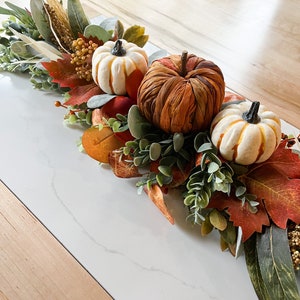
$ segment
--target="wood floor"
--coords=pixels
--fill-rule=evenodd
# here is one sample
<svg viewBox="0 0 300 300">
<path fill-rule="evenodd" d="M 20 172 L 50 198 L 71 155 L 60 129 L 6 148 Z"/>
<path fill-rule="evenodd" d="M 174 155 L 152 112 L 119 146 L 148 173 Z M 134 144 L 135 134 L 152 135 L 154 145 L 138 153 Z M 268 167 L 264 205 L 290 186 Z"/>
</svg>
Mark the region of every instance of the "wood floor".
<svg viewBox="0 0 300 300">
<path fill-rule="evenodd" d="M 107 16 L 118 16 L 125 25 L 139 24 L 145 26 L 152 43 L 172 53 L 180 53 L 185 49 L 192 53 L 213 61 L 221 67 L 228 87 L 252 100 L 257 100 L 268 106 L 268 108 L 278 113 L 281 118 L 300 128 L 300 19 L 300 2 L 296 0 L 253 0 L 249 1 L 231 0 L 191 0 L 183 2 L 182 0 L 125 0 L 100 0 L 82 0 L 86 13 L 91 17 L 101 14 Z"/>
</svg>

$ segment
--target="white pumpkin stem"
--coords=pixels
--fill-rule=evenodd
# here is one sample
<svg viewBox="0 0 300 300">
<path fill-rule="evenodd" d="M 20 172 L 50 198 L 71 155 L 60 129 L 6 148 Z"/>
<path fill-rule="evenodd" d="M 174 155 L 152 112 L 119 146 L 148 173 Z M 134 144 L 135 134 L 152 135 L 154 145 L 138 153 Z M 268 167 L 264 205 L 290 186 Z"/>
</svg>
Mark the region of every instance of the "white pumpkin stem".
<svg viewBox="0 0 300 300">
<path fill-rule="evenodd" d="M 117 40 L 115 43 L 115 44 L 111 52 L 113 55 L 118 56 L 124 56 L 126 53 L 126 51 L 122 45 L 122 41 L 121 40 Z"/>
<path fill-rule="evenodd" d="M 260 118 L 258 114 L 259 106 L 260 106 L 260 102 L 256 101 L 254 102 L 252 102 L 251 106 L 248 112 L 243 113 L 243 119 L 249 123 L 254 124 L 256 124 L 260 122 Z"/>
<path fill-rule="evenodd" d="M 181 68 L 180 75 L 183 77 L 185 77 L 187 71 L 186 69 L 187 59 L 188 53 L 185 49 L 182 53 L 181 58 Z"/>
</svg>

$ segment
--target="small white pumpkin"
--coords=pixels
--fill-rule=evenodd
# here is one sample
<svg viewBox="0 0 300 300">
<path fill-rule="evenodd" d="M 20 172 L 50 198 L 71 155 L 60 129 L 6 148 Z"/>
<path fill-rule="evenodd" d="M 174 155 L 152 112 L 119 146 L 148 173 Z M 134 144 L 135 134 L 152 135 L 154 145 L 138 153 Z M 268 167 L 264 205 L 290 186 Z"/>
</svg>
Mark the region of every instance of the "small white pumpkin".
<svg viewBox="0 0 300 300">
<path fill-rule="evenodd" d="M 255 163 L 260 163 L 267 160 L 273 153 L 279 144 L 281 139 L 281 124 L 280 120 L 276 114 L 268 110 L 258 102 L 244 101 L 238 104 L 231 104 L 229 105 L 219 112 L 213 120 L 211 126 L 211 138 L 212 142 L 217 148 L 222 157 L 229 161 L 232 161 L 242 165 L 249 165 Z"/>
<path fill-rule="evenodd" d="M 93 54 L 92 61 L 92 76 L 94 81 L 105 93 L 109 94 L 124 95 L 127 93 L 126 86 L 126 80 L 130 74 L 139 69 L 143 76 L 146 73 L 148 65 L 148 57 L 145 50 L 132 43 L 122 39 L 115 41 L 107 41 L 104 45 L 97 48 Z"/>
</svg>

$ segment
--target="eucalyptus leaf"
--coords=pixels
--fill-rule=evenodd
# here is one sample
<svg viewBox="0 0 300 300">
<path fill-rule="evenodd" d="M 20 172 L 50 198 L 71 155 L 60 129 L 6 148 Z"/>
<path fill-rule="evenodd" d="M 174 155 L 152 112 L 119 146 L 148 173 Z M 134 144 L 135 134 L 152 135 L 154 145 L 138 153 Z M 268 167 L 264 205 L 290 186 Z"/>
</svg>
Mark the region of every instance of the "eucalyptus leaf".
<svg viewBox="0 0 300 300">
<path fill-rule="evenodd" d="M 78 33 L 83 33 L 86 26 L 87 27 L 90 23 L 85 13 L 81 4 L 80 0 L 68 0 L 67 3 L 67 8 L 68 16 L 70 24 L 73 34 L 76 38 L 78 37 Z"/>
<path fill-rule="evenodd" d="M 13 54 L 22 58 L 28 58 L 33 56 L 28 49 L 28 48 L 25 42 L 21 41 L 17 41 L 12 43 L 10 49 Z"/>
<path fill-rule="evenodd" d="M 211 143 L 207 142 L 205 143 L 203 143 L 200 147 L 195 150 L 199 153 L 212 150 L 213 149 L 213 145 Z"/>
<path fill-rule="evenodd" d="M 158 143 L 152 143 L 149 150 L 149 154 L 150 158 L 152 161 L 156 161 L 160 156 L 161 154 L 161 149 L 162 149 L 160 144 Z"/>
<path fill-rule="evenodd" d="M 97 95 L 93 96 L 89 99 L 87 103 L 87 107 L 92 109 L 100 107 L 107 103 L 111 100 L 116 97 L 116 95 L 104 94 L 100 94 L 102 95 Z"/>
<path fill-rule="evenodd" d="M 298 288 L 292 261 L 290 251 L 286 229 L 282 229 L 273 224 L 269 227 L 267 227 L 264 233 L 257 236 L 257 256 L 262 278 L 268 289 L 271 299 L 292 300 L 290 299 L 299 300 L 300 298 Z"/>
<path fill-rule="evenodd" d="M 111 31 L 115 30 L 115 27 L 118 20 L 116 17 L 108 17 L 110 18 L 105 18 L 104 20 L 100 22 L 99 26 L 106 30 L 107 31 Z"/>
<path fill-rule="evenodd" d="M 235 191 L 235 193 L 236 197 L 240 197 L 246 193 L 246 189 L 247 190 L 245 186 L 238 186 Z"/>
<path fill-rule="evenodd" d="M 110 39 L 111 38 L 111 34 L 103 28 L 97 25 L 91 24 L 85 27 L 83 35 L 87 38 L 94 37 L 98 38 L 98 39 L 103 41 L 104 43 Z"/>
<path fill-rule="evenodd" d="M 177 158 L 174 156 L 168 156 L 161 158 L 160 163 L 162 165 L 172 166 L 177 162 Z"/>
<path fill-rule="evenodd" d="M 218 210 L 214 209 L 214 211 L 213 209 L 209 215 L 209 219 L 211 224 L 217 229 L 222 231 L 226 229 L 227 225 L 227 221 L 226 219 Z"/>
<path fill-rule="evenodd" d="M 168 177 L 172 176 L 172 168 L 168 166 L 160 165 L 159 167 L 158 165 L 158 170 L 164 175 Z"/>
<path fill-rule="evenodd" d="M 167 56 L 168 54 L 169 53 L 165 50 L 161 49 L 157 51 L 152 54 L 148 57 L 148 62 L 149 66 L 156 60 L 160 59 Z"/>
<path fill-rule="evenodd" d="M 132 136 L 138 139 L 143 137 L 146 133 L 151 131 L 152 127 L 152 126 L 140 113 L 139 109 L 137 105 L 132 105 L 134 106 L 131 106 L 128 112 L 128 125 L 130 132 Z"/>
<path fill-rule="evenodd" d="M 184 137 L 182 133 L 174 133 L 173 137 L 173 141 L 174 147 L 175 152 L 179 152 L 183 146 L 184 144 Z"/>
<path fill-rule="evenodd" d="M 208 165 L 208 167 L 207 172 L 211 174 L 214 173 L 219 170 L 219 166 L 218 164 L 214 162 L 210 162 Z"/>
</svg>

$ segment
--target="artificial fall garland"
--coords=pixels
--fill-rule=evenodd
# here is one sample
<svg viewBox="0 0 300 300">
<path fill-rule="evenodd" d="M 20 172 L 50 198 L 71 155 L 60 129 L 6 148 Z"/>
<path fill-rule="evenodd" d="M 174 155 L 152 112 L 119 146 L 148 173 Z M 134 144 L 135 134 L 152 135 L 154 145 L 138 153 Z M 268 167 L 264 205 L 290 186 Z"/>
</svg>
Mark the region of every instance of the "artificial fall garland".
<svg viewBox="0 0 300 300">
<path fill-rule="evenodd" d="M 300 154 L 291 147 L 299 141 L 299 137 L 291 137 L 281 133 L 280 121 L 278 117 L 258 102 L 251 102 L 238 95 L 226 91 L 222 71 L 214 63 L 184 51 L 177 55 L 162 55 L 161 51 L 148 57 L 143 47 L 149 39 L 143 27 L 135 25 L 125 29 L 122 23 L 114 18 L 108 18 L 98 24 L 91 24 L 78 0 L 67 0 L 67 10 L 56 0 L 31 0 L 29 11 L 6 1 L 7 8 L 0 7 L 0 13 L 10 17 L 3 23 L 0 53 L 1 71 L 28 72 L 34 88 L 45 90 L 54 90 L 64 94 L 64 102 L 58 101 L 54 105 L 66 108 L 65 122 L 70 125 L 79 123 L 85 128 L 80 145 L 88 155 L 99 162 L 109 164 L 115 175 L 121 178 L 136 177 L 138 190 L 145 192 L 172 224 L 176 222 L 165 204 L 164 195 L 172 188 L 180 189 L 187 214 L 187 219 L 200 226 L 201 234 L 206 235 L 215 229 L 219 232 L 222 250 L 228 249 L 235 257 L 243 247 L 250 278 L 259 299 L 300 299 L 295 276 L 300 267 Z"/>
</svg>

